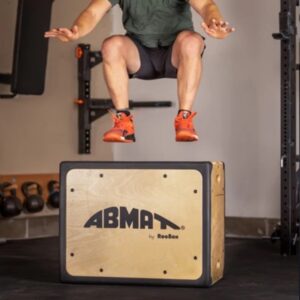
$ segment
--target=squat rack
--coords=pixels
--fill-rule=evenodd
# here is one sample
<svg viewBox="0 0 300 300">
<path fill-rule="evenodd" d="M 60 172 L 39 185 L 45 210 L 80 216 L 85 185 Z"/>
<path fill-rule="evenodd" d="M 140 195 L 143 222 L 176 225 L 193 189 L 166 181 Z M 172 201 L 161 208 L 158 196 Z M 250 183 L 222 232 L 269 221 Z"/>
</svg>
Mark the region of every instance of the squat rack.
<svg viewBox="0 0 300 300">
<path fill-rule="evenodd" d="M 280 32 L 273 34 L 274 38 L 281 41 L 281 222 L 279 232 L 281 243 L 281 255 L 295 255 L 297 250 L 297 241 L 299 238 L 299 198 L 300 194 L 299 190 L 300 184 L 299 170 L 297 173 L 297 162 L 300 162 L 300 157 L 297 153 L 297 144 L 300 140 L 300 137 L 296 138 L 297 130 L 297 121 L 300 125 L 300 111 L 297 112 L 297 101 L 296 96 L 300 86 L 300 83 L 296 84 L 296 73 L 300 68 L 296 61 L 297 21 L 296 7 L 299 6 L 299 0 L 281 0 L 281 10 L 279 16 Z"/>
<path fill-rule="evenodd" d="M 90 90 L 91 84 L 91 69 L 99 64 L 103 61 L 101 51 L 90 51 L 90 44 L 79 44 L 76 50 L 76 56 L 78 60 L 78 94 L 79 96 L 75 103 L 78 105 L 78 114 L 79 154 L 91 154 L 91 126 L 94 121 L 108 113 L 108 110 L 113 109 L 113 103 L 111 99 L 95 99 L 91 98 Z M 135 101 L 129 100 L 129 108 L 142 108 L 165 107 L 173 106 L 171 101 Z"/>
</svg>

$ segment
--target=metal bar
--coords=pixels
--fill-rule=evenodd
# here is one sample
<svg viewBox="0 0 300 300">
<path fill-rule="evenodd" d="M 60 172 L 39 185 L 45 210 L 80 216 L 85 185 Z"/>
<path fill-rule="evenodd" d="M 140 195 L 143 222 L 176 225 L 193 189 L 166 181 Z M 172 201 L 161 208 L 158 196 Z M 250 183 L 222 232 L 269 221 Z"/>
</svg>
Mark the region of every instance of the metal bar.
<svg viewBox="0 0 300 300">
<path fill-rule="evenodd" d="M 145 108 L 162 107 L 170 107 L 172 106 L 172 102 L 170 101 L 130 101 L 130 108 Z"/>
<path fill-rule="evenodd" d="M 91 99 L 90 104 L 90 109 L 95 110 L 106 110 L 113 109 L 114 107 L 113 103 L 111 99 Z"/>
<path fill-rule="evenodd" d="M 102 63 L 103 59 L 101 51 L 90 51 L 90 68 L 92 68 L 101 63 Z"/>
<path fill-rule="evenodd" d="M 78 93 L 79 97 L 78 104 L 78 115 L 79 137 L 79 154 L 90 154 L 91 127 L 90 116 L 89 112 L 90 98 L 90 83 L 91 79 L 90 58 L 90 45 L 84 44 L 80 44 L 77 49 L 78 67 Z"/>
<path fill-rule="evenodd" d="M 91 122 L 93 122 L 99 118 L 107 114 L 109 110 L 115 109 L 113 103 L 111 99 L 91 99 L 90 102 L 90 118 Z M 151 108 L 164 107 L 168 107 L 172 106 L 172 102 L 170 101 L 147 101 L 139 102 L 130 100 L 129 103 L 129 107 L 130 109 L 139 108 Z"/>
<path fill-rule="evenodd" d="M 147 108 L 166 107 L 171 107 L 173 102 L 169 101 L 136 101 L 130 100 L 129 103 L 129 108 Z M 111 99 L 91 99 L 90 104 L 90 109 L 94 110 L 98 109 L 103 110 L 107 110 L 115 108 Z"/>
<path fill-rule="evenodd" d="M 294 217 L 294 213 L 296 206 L 296 24 L 296 0 L 281 0 L 280 25 L 280 32 L 282 36 L 281 43 L 281 162 L 282 160 L 281 169 L 281 251 L 282 255 L 290 255 L 295 254 L 296 250 L 293 239 L 296 233 L 296 221 Z"/>
</svg>

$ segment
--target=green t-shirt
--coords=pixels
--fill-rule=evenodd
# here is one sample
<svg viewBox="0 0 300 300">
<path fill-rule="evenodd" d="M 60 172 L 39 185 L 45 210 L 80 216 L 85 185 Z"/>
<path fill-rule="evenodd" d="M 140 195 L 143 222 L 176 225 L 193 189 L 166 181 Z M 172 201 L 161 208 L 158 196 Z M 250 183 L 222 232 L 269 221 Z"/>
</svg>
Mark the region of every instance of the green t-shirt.
<svg viewBox="0 0 300 300">
<path fill-rule="evenodd" d="M 173 43 L 178 33 L 183 30 L 193 30 L 193 27 L 191 11 L 189 3 L 185 0 L 109 0 L 112 5 L 119 4 L 123 12 L 123 25 L 128 34 L 132 35 L 139 40 L 145 46 L 153 48 L 160 46 L 167 46 Z"/>
</svg>

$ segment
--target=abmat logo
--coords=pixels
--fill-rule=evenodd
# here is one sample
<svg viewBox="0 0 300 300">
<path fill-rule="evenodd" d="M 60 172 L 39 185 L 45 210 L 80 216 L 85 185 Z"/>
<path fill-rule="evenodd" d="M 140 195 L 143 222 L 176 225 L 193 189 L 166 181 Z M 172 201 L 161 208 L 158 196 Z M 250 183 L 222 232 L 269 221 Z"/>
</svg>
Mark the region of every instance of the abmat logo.
<svg viewBox="0 0 300 300">
<path fill-rule="evenodd" d="M 137 229 L 153 229 L 155 221 L 159 224 L 161 230 L 165 230 L 169 228 L 175 230 L 180 230 L 179 226 L 167 219 L 155 213 L 152 213 L 146 210 L 141 210 L 134 208 L 130 211 L 125 207 L 111 207 L 100 211 L 95 214 L 88 220 L 84 226 L 86 228 L 96 227 L 97 228 L 119 228 L 124 229 L 128 228 Z"/>
</svg>

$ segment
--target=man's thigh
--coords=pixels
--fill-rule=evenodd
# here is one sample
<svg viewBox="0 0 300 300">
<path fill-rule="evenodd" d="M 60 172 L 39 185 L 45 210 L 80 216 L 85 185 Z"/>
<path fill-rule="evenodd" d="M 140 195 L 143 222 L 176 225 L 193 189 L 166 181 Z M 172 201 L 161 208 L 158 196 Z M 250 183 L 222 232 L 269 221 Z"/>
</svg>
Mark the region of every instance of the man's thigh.
<svg viewBox="0 0 300 300">
<path fill-rule="evenodd" d="M 136 45 L 139 51 L 140 56 L 141 66 L 139 70 L 135 74 L 131 74 L 130 78 L 136 78 L 140 79 L 149 80 L 164 78 L 177 78 L 177 70 L 171 66 L 171 61 L 172 45 L 163 47 L 149 48 L 141 44 L 139 40 L 132 36 L 129 36 Z"/>
<path fill-rule="evenodd" d="M 140 79 L 149 80 L 156 79 L 157 77 L 157 73 L 153 64 L 152 58 L 153 54 L 153 52 L 151 55 L 152 50 L 146 47 L 137 39 L 133 36 L 129 34 L 128 33 L 128 38 L 134 43 L 139 52 L 140 66 L 135 72 L 130 72 L 129 74 L 130 78 L 136 78 Z"/>
<path fill-rule="evenodd" d="M 137 47 L 133 41 L 128 37 L 127 36 L 123 36 L 125 42 L 124 51 L 124 55 L 127 65 L 127 69 L 129 74 L 135 73 L 136 72 L 140 69 L 141 63 L 141 61 L 139 51 Z"/>
<path fill-rule="evenodd" d="M 139 51 L 136 45 L 128 36 L 122 35 L 113 35 L 105 40 L 103 43 L 102 50 L 104 46 L 107 50 L 107 52 L 111 53 L 113 52 L 117 53 L 117 56 L 121 55 L 125 60 L 126 66 L 129 74 L 134 73 L 140 68 L 141 64 L 140 55 L 139 56 Z M 113 58 L 115 57 L 114 55 Z"/>
</svg>

